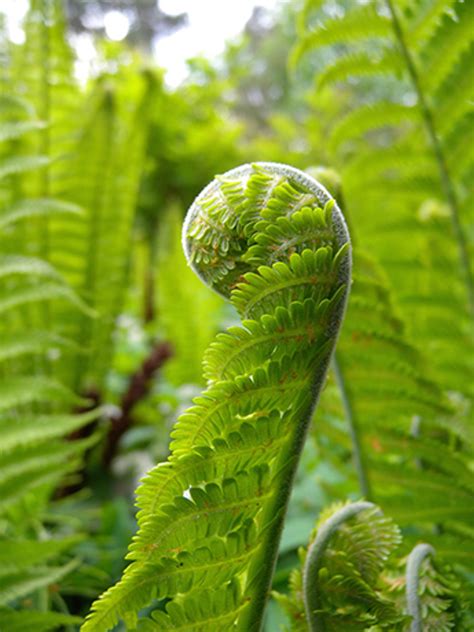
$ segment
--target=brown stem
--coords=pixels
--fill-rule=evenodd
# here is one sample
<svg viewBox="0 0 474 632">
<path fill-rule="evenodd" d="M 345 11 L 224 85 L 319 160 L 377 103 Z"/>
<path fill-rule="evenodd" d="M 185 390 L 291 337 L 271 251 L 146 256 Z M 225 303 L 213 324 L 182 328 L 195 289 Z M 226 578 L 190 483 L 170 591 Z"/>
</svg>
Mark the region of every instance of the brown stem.
<svg viewBox="0 0 474 632">
<path fill-rule="evenodd" d="M 121 438 L 130 427 L 133 421 L 132 412 L 134 408 L 148 393 L 150 389 L 152 379 L 155 374 L 172 355 L 172 350 L 169 342 L 160 342 L 154 346 L 150 353 L 145 359 L 137 371 L 130 377 L 129 385 L 122 398 L 120 408 L 120 413 L 112 420 L 112 424 L 108 435 L 106 441 L 102 459 L 103 465 L 109 467 L 117 451 L 119 443 Z"/>
</svg>

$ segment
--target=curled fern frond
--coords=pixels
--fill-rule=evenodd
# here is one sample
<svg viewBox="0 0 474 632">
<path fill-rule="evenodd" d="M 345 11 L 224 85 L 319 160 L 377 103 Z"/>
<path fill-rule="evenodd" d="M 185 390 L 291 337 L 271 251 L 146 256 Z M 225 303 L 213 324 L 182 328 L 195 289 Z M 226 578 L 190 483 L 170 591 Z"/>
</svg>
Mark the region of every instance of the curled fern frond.
<svg viewBox="0 0 474 632">
<path fill-rule="evenodd" d="M 364 630 L 372 624 L 392 625 L 394 630 L 402 620 L 391 603 L 376 590 L 377 580 L 389 556 L 400 541 L 399 531 L 393 523 L 385 518 L 380 510 L 371 503 L 361 501 L 342 506 L 328 517 L 327 512 L 320 521 L 315 537 L 308 550 L 303 572 L 303 590 L 306 616 L 311 632 L 321 632 L 340 628 L 350 612 L 351 626 L 359 622 Z"/>
<path fill-rule="evenodd" d="M 260 631 L 266 599 L 270 588 L 287 503 L 303 442 L 328 366 L 345 308 L 351 267 L 348 235 L 341 213 L 325 189 L 307 175 L 283 164 L 262 163 L 245 165 L 216 178 L 198 197 L 188 212 L 183 231 L 183 243 L 190 265 L 210 287 L 231 301 L 243 319 L 242 327 L 232 327 L 218 336 L 205 355 L 205 375 L 209 381 L 208 389 L 194 401 L 195 405 L 180 417 L 172 434 L 171 457 L 148 474 L 138 491 L 139 529 L 127 555 L 132 561 L 121 580 L 98 600 L 83 627 L 84 632 L 110 630 L 122 619 L 133 628 L 141 609 L 154 604 L 158 608 L 140 629 L 150 630 L 186 627 L 194 629 Z M 217 573 L 223 589 L 210 590 Z"/>
<path fill-rule="evenodd" d="M 463 589 L 460 579 L 448 568 L 433 561 L 434 549 L 428 544 L 417 545 L 408 557 L 405 574 L 405 559 L 394 559 L 394 554 L 402 539 L 398 527 L 376 506 L 365 501 L 344 504 L 337 504 L 324 511 L 311 538 L 308 549 L 299 551 L 303 569 L 295 569 L 290 576 L 290 593 L 286 595 L 275 593 L 275 597 L 290 618 L 292 632 L 336 632 L 343 630 L 366 632 L 373 629 L 404 632 L 467 630 L 466 624 Z"/>
</svg>

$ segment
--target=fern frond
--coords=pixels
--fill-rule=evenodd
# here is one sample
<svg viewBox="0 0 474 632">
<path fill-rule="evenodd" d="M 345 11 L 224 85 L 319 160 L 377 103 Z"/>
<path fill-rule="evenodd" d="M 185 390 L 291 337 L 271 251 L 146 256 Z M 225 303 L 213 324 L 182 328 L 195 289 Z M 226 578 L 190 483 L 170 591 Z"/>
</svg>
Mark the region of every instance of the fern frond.
<svg viewBox="0 0 474 632">
<path fill-rule="evenodd" d="M 373 627 L 377 629 L 404 632 L 408 630 L 467 630 L 460 579 L 456 577 L 450 569 L 439 564 L 435 566 L 425 558 L 434 551 L 431 546 L 424 544 L 416 546 L 408 558 L 406 576 L 400 574 L 402 561 L 395 561 L 393 553 L 401 541 L 400 531 L 392 521 L 384 517 L 381 511 L 370 503 L 363 501 L 330 507 L 322 513 L 307 550 L 300 551 L 303 570 L 295 569 L 290 578 L 290 594 L 286 596 L 274 594 L 291 618 L 291 630 L 319 632 L 346 630 L 365 632 Z M 400 594 L 406 585 L 407 600 Z"/>
<path fill-rule="evenodd" d="M 434 93 L 449 75 L 466 50 L 472 45 L 474 38 L 472 27 L 474 16 L 474 10 L 471 2 L 456 2 L 455 7 L 456 16 L 446 16 L 421 54 L 424 60 L 423 86 L 430 93 Z M 467 73 L 470 67 L 466 67 Z"/>
<path fill-rule="evenodd" d="M 32 131 L 39 130 L 43 128 L 45 124 L 40 121 L 33 121 L 19 121 L 8 123 L 3 123 L 0 127 L 0 142 L 10 141 L 11 140 L 20 138 L 22 135 L 27 134 Z"/>
<path fill-rule="evenodd" d="M 395 126 L 406 123 L 411 124 L 418 119 L 418 113 L 415 107 L 387 101 L 383 101 L 373 104 L 363 105 L 350 111 L 348 114 L 340 119 L 332 130 L 330 140 L 332 147 L 337 148 L 344 142 L 352 141 L 359 136 L 390 126 Z"/>
<path fill-rule="evenodd" d="M 239 612 L 243 607 L 240 602 L 240 592 L 237 583 L 230 583 L 224 589 L 209 591 L 196 591 L 188 596 L 184 596 L 166 605 L 166 613 L 161 611 L 153 611 L 151 620 L 141 621 L 137 629 L 145 632 L 156 632 L 160 630 L 177 630 L 203 632 L 210 629 L 220 632 L 226 632 L 232 625 Z"/>
<path fill-rule="evenodd" d="M 0 385 L 0 411 L 8 410 L 9 408 L 21 406 L 33 402 L 48 401 L 52 402 L 56 401 L 60 401 L 67 404 L 78 405 L 83 404 L 86 400 L 77 396 L 74 392 L 61 383 L 53 379 L 42 376 L 17 376 L 4 379 Z"/>
<path fill-rule="evenodd" d="M 100 409 L 95 409 L 86 413 L 71 415 L 66 414 L 60 415 L 41 415 L 12 420 L 6 414 L 4 419 L 0 419 L 0 429 L 2 440 L 0 447 L 0 455 L 13 452 L 20 447 L 32 446 L 36 444 L 41 444 L 66 435 L 96 419 L 100 414 Z"/>
<path fill-rule="evenodd" d="M 40 541 L 24 540 L 0 540 L 0 565 L 1 563 L 0 575 L 12 573 L 40 564 L 42 564 L 66 550 L 81 540 L 81 536 L 73 536 L 59 540 Z"/>
<path fill-rule="evenodd" d="M 342 393 L 343 411 L 335 413 L 337 417 L 345 415 L 359 444 L 356 452 L 353 438 L 349 451 L 356 462 L 360 487 L 372 498 L 376 498 L 401 525 L 415 524 L 429 532 L 429 524 L 436 520 L 442 525 L 454 520 L 467 525 L 472 519 L 472 474 L 466 464 L 466 451 L 470 438 L 456 428 L 456 409 L 433 379 L 423 356 L 409 341 L 392 304 L 391 295 L 379 270 L 369 258 L 355 251 L 355 274 L 347 318 L 337 351 L 338 385 Z M 326 426 L 320 424 L 315 438 L 322 447 L 321 435 L 331 437 L 334 423 L 329 417 Z M 460 442 L 458 450 L 449 450 L 445 440 L 450 434 Z M 413 436 L 413 414 L 420 420 L 421 437 Z M 327 402 L 323 394 L 322 409 L 326 410 Z M 407 268 L 399 273 L 405 278 Z M 453 490 L 453 480 L 460 481 Z M 453 336 L 453 327 L 448 335 Z M 341 445 L 339 436 L 336 441 Z"/>
<path fill-rule="evenodd" d="M 50 199 L 40 199 L 26 199 L 16 202 L 13 206 L 2 211 L 0 218 L 0 230 L 25 219 L 30 219 L 39 216 L 47 215 L 64 214 L 80 215 L 84 212 L 80 207 L 70 202 L 60 200 L 52 198 Z"/>
<path fill-rule="evenodd" d="M 16 611 L 12 610 L 0 609 L 0 627 L 11 632 L 29 632 L 34 629 L 37 632 L 47 632 L 51 630 L 56 630 L 62 626 L 75 625 L 79 625 L 81 621 L 80 617 L 54 612 Z"/>
<path fill-rule="evenodd" d="M 350 11 L 342 18 L 327 19 L 319 28 L 315 28 L 300 41 L 293 54 L 292 62 L 297 63 L 300 57 L 308 50 L 316 47 L 342 43 L 350 44 L 371 38 L 388 36 L 391 26 L 389 19 L 379 13 L 374 5 L 360 5 Z"/>
<path fill-rule="evenodd" d="M 37 567 L 17 574 L 5 575 L 0 576 L 0 605 L 4 606 L 15 600 L 28 595 L 37 590 L 57 582 L 70 573 L 77 567 L 78 563 L 76 560 L 72 560 L 67 564 L 60 567 Z"/>
<path fill-rule="evenodd" d="M 129 559 L 153 561 L 169 555 L 177 550 L 186 550 L 191 543 L 198 548 L 200 543 L 215 535 L 223 536 L 238 529 L 240 525 L 253 518 L 271 494 L 271 481 L 267 467 L 264 465 L 253 468 L 248 472 L 237 472 L 233 478 L 222 479 L 221 485 L 210 483 L 204 487 L 190 487 L 188 497 L 175 497 L 173 504 L 161 506 L 159 511 L 145 519 L 142 514 L 141 531 L 132 544 L 128 555 Z"/>
<path fill-rule="evenodd" d="M 238 168 L 213 181 L 199 196 L 190 211 L 183 230 L 185 248 L 195 271 L 231 300 L 245 319 L 244 329 L 232 328 L 206 354 L 206 371 L 211 379 L 210 386 L 178 420 L 172 435 L 171 457 L 147 476 L 138 492 L 139 530 L 130 547 L 129 556 L 133 561 L 121 580 L 97 602 L 83 630 L 109 630 L 122 618 L 128 626 L 134 626 L 140 609 L 163 597 L 167 599 L 166 613 L 153 614 L 159 626 L 180 629 L 239 629 L 249 631 L 259 627 L 273 566 L 287 499 L 304 432 L 304 425 L 309 421 L 314 393 L 318 391 L 330 357 L 344 305 L 349 267 L 347 237 L 338 209 L 330 204 L 326 191 L 302 173 L 282 165 L 264 163 Z M 222 611 L 224 593 L 214 593 L 201 609 L 195 607 L 194 594 L 211 578 L 210 567 L 225 581 L 241 585 L 244 593 Z M 224 235 L 234 228 L 238 246 L 225 247 L 214 266 L 219 250 L 214 248 L 215 232 L 222 223 Z M 296 324 L 302 338 L 290 346 Z M 223 367 L 230 347 L 236 349 L 229 365 Z M 250 342 L 254 336 L 262 342 L 262 350 Z M 278 249 L 280 261 L 273 261 L 273 245 Z M 237 265 L 227 265 L 231 251 Z M 236 181 L 245 186 L 243 198 Z M 244 238 L 247 246 L 242 251 L 239 245 Z"/>
<path fill-rule="evenodd" d="M 200 446 L 168 463 L 164 463 L 149 472 L 144 480 L 144 484 L 137 490 L 137 505 L 143 511 L 145 516 L 155 512 L 159 504 L 169 504 L 180 494 L 187 483 L 197 486 L 201 481 L 206 479 L 212 482 L 222 480 L 239 471 L 247 471 L 251 464 L 258 466 L 268 461 L 272 461 L 287 436 L 286 426 L 289 421 L 287 417 L 281 418 L 277 411 L 273 411 L 267 416 L 249 414 L 235 430 L 230 429 L 225 435 L 214 439 L 209 446 Z M 141 520 L 141 512 L 137 516 Z"/>
<path fill-rule="evenodd" d="M 69 485 L 77 483 L 85 452 L 97 441 L 99 432 L 84 432 L 85 440 L 75 440 L 84 425 L 97 419 L 99 410 L 74 415 L 75 410 L 89 410 L 92 403 L 79 395 L 68 378 L 77 358 L 87 356 L 90 341 L 71 336 L 71 324 L 91 318 L 94 312 L 71 281 L 70 269 L 81 255 L 84 243 L 67 241 L 76 226 L 90 209 L 81 208 L 73 199 L 71 182 L 78 178 L 73 166 L 73 149 L 82 118 L 72 115 L 84 106 L 72 74 L 72 58 L 65 34 L 61 0 L 32 0 L 25 24 L 27 41 L 5 55 L 2 23 L 0 27 L 2 67 L 0 109 L 0 310 L 0 506 L 2 537 L 0 543 L 0 604 L 11 608 L 0 608 L 0 628 L 11 630 L 50 630 L 78 624 L 78 618 L 48 611 L 49 599 L 61 609 L 65 607 L 58 592 L 74 587 L 75 581 L 64 580 L 79 567 L 79 560 L 70 560 L 70 549 L 82 538 L 74 536 L 64 538 L 72 529 L 60 523 L 53 509 L 48 517 L 44 510 L 57 489 L 59 497 Z M 137 155 L 131 150 L 129 173 L 133 173 L 137 183 Z M 122 190 L 121 195 L 129 200 L 133 198 L 129 190 Z M 28 611 L 33 605 L 44 612 Z M 119 176 L 129 184 L 124 170 Z M 67 265 L 60 257 L 66 252 Z"/>
<path fill-rule="evenodd" d="M 387 72 L 386 86 L 389 91 L 394 84 L 404 93 L 408 90 L 402 74 L 407 74 L 417 98 L 413 113 L 418 113 L 424 129 L 415 127 L 407 134 L 406 125 L 393 125 L 392 136 L 403 135 L 405 141 L 400 156 L 406 155 L 405 168 L 400 162 L 384 170 L 380 167 L 391 138 L 376 136 L 372 144 L 373 160 L 369 158 L 366 165 L 361 163 L 357 144 L 348 159 L 347 152 L 340 157 L 343 172 L 344 188 L 356 207 L 374 206 L 374 216 L 380 203 L 390 197 L 394 197 L 394 209 L 406 208 L 407 201 L 403 198 L 414 193 L 412 203 L 416 204 L 433 195 L 446 198 L 452 223 L 452 236 L 457 248 L 461 274 L 471 311 L 474 298 L 472 275 L 469 265 L 469 248 L 464 232 L 460 188 L 455 184 L 456 178 L 464 178 L 470 167 L 469 152 L 463 154 L 464 161 L 449 160 L 449 144 L 442 137 L 444 128 L 446 134 L 464 117 L 469 107 L 465 97 L 470 95 L 472 70 L 469 61 L 472 54 L 472 9 L 468 3 L 450 2 L 422 3 L 411 1 L 400 8 L 390 0 L 385 3 L 394 31 L 380 40 L 378 48 L 369 54 L 360 52 L 354 43 L 337 52 L 335 61 L 326 66 L 320 75 L 322 81 L 373 74 L 373 66 L 386 59 L 391 60 Z M 348 125 L 336 134 L 338 149 L 358 136 L 357 126 L 354 131 Z M 351 8 L 339 19 L 343 30 L 345 21 L 350 25 L 352 13 L 359 10 Z M 452 102 L 451 93 L 460 95 L 453 108 L 454 120 L 450 122 L 449 107 Z M 410 33 L 422 32 L 420 40 L 410 40 Z M 411 161 L 413 148 L 418 152 L 419 160 Z M 379 99 L 371 107 L 383 106 Z M 446 110 L 442 108 L 442 101 L 446 101 Z M 447 56 L 443 55 L 442 50 L 449 50 Z M 327 20 L 323 16 L 321 29 Z M 338 43 L 344 44 L 342 36 Z M 373 168 L 375 177 L 371 177 Z"/>
<path fill-rule="evenodd" d="M 406 619 L 396 608 L 395 604 L 384 593 L 378 578 L 401 539 L 399 531 L 392 521 L 384 517 L 378 508 L 367 502 L 360 502 L 343 505 L 336 505 L 323 512 L 313 535 L 307 552 L 300 552 L 304 566 L 303 573 L 295 570 L 291 579 L 292 595 L 280 602 L 291 615 L 293 621 L 304 620 L 303 630 L 309 629 L 313 631 L 343 629 L 364 631 L 375 625 L 382 629 L 401 630 Z M 297 624 L 293 629 L 300 629 Z"/>
<path fill-rule="evenodd" d="M 332 316 L 331 305 L 322 302 L 316 311 L 314 303 L 310 298 L 303 302 L 297 301 L 292 302 L 289 309 L 277 307 L 272 317 L 268 315 L 260 321 L 253 320 L 243 321 L 244 328 L 233 327 L 227 334 L 219 334 L 204 357 L 204 375 L 212 382 L 231 379 L 239 375 L 251 374 L 257 367 L 273 361 L 279 361 L 285 356 L 292 356 L 310 342 L 321 339 L 325 327 Z M 319 324 L 314 326 L 308 325 L 311 321 Z"/>
<path fill-rule="evenodd" d="M 177 557 L 162 557 L 159 563 L 148 562 L 143 565 L 132 564 L 127 570 L 121 583 L 111 588 L 97 604 L 97 611 L 90 628 L 86 620 L 83 630 L 93 630 L 97 625 L 101 629 L 114 626 L 122 616 L 130 625 L 135 625 L 136 617 L 131 614 L 130 603 L 136 612 L 155 599 L 163 599 L 181 592 L 184 596 L 193 585 L 199 585 L 199 589 L 210 591 L 217 586 L 225 586 L 234 576 L 234 569 L 239 567 L 243 570 L 248 564 L 250 556 L 254 554 L 258 547 L 253 526 L 251 522 L 243 525 L 240 530 L 233 531 L 225 543 L 217 536 L 209 541 L 209 546 L 198 548 L 192 553 L 178 553 Z M 237 601 L 230 613 L 230 622 L 234 619 L 240 605 Z M 192 592 L 184 603 L 192 602 L 194 596 Z M 154 620 L 162 622 L 160 617 L 165 615 L 156 613 Z M 111 600 L 114 604 L 114 609 L 109 608 Z M 198 621 L 193 619 L 194 625 L 198 625 Z"/>
<path fill-rule="evenodd" d="M 317 85 L 320 89 L 336 82 L 345 81 L 351 78 L 386 76 L 391 76 L 402 69 L 402 64 L 397 54 L 390 50 L 379 55 L 363 52 L 351 52 L 341 56 L 332 62 L 326 65 L 317 76 Z"/>
<path fill-rule="evenodd" d="M 448 632 L 452 630 L 467 630 L 464 604 L 462 603 L 460 582 L 454 575 L 451 570 L 436 563 L 435 550 L 428 544 L 417 544 L 408 556 L 406 564 L 406 590 L 407 612 L 412 616 L 411 631 L 416 632 L 423 630 Z"/>
<path fill-rule="evenodd" d="M 66 365 L 64 371 L 75 388 L 84 383 L 94 383 L 99 388 L 109 365 L 113 348 L 112 334 L 124 295 L 130 254 L 130 237 L 141 169 L 143 163 L 150 104 L 156 82 L 153 75 L 144 73 L 138 80 L 131 107 L 125 104 L 120 92 L 120 76 L 116 84 L 98 81 L 87 105 L 84 120 L 78 132 L 72 169 L 76 176 L 69 184 L 67 198 L 85 210 L 72 223 L 69 217 L 57 217 L 51 234 L 55 264 L 82 299 L 94 309 L 98 316 L 94 321 L 89 318 L 65 317 L 71 324 L 65 335 L 76 340 L 92 352 L 86 357 L 78 357 L 73 376 Z"/>
<path fill-rule="evenodd" d="M 50 161 L 48 157 L 39 155 L 34 155 L 30 156 L 15 156 L 1 160 L 0 161 L 0 179 L 5 178 L 8 176 L 22 174 L 36 170 L 45 168 L 49 163 Z"/>
</svg>

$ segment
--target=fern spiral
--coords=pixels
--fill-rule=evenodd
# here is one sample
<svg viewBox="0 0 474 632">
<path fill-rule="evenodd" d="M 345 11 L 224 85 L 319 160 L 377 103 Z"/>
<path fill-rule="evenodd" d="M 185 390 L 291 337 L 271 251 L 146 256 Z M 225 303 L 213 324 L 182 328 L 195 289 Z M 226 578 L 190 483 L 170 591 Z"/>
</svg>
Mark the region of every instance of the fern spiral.
<svg viewBox="0 0 474 632">
<path fill-rule="evenodd" d="M 471 630 L 465 590 L 461 576 L 442 563 L 435 564 L 433 559 L 435 552 L 430 544 L 417 544 L 407 557 L 401 557 L 397 550 L 404 540 L 400 529 L 378 506 L 366 501 L 337 503 L 323 510 L 306 549 L 302 547 L 299 552 L 302 567 L 291 570 L 288 594 L 273 593 L 276 599 L 288 615 L 291 632 L 325 632 L 386 630 L 392 632 L 443 632 Z"/>
<path fill-rule="evenodd" d="M 347 505 L 331 516 L 324 524 L 318 532 L 316 537 L 309 547 L 303 575 L 304 596 L 305 604 L 306 616 L 312 631 L 325 630 L 324 624 L 320 624 L 321 612 L 320 597 L 320 590 L 318 585 L 319 575 L 321 569 L 322 561 L 331 538 L 337 529 L 346 521 L 362 512 L 375 507 L 373 503 L 361 501 Z"/>
<path fill-rule="evenodd" d="M 349 238 L 342 214 L 326 190 L 306 174 L 287 166 L 273 163 L 245 165 L 216 178 L 197 198 L 190 209 L 183 230 L 183 244 L 190 265 L 212 289 L 230 299 L 242 318 L 242 325 L 219 335 L 204 356 L 204 371 L 209 387 L 175 424 L 169 460 L 150 471 L 138 491 L 139 529 L 128 554 L 132 561 L 120 582 L 105 593 L 84 625 L 83 631 L 111 630 L 121 617 L 129 630 L 137 627 L 139 610 L 159 599 L 168 601 L 139 623 L 139 630 L 183 629 L 260 631 L 278 551 L 279 540 L 296 467 L 341 324 L 348 294 L 351 262 Z"/>
</svg>

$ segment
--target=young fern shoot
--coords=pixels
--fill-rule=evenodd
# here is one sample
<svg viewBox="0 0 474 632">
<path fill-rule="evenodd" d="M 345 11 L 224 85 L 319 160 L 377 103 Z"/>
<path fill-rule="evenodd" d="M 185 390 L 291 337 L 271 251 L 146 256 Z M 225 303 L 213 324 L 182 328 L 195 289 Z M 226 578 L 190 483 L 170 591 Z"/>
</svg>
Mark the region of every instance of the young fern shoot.
<svg viewBox="0 0 474 632">
<path fill-rule="evenodd" d="M 202 191 L 189 210 L 183 230 L 183 243 L 190 266 L 212 289 L 230 299 L 242 318 L 242 325 L 217 336 L 204 356 L 204 371 L 209 387 L 179 419 L 173 432 L 170 458 L 147 474 L 138 491 L 138 531 L 127 555 L 132 562 L 119 582 L 95 603 L 82 632 L 111 630 L 122 618 L 128 628 L 151 631 L 169 629 L 257 632 L 262 626 L 265 606 L 270 590 L 286 509 L 305 436 L 319 396 L 342 321 L 349 288 L 351 264 L 349 237 L 341 212 L 326 190 L 309 176 L 293 168 L 272 162 L 241 166 L 218 177 Z M 138 620 L 139 610 L 151 605 L 157 608 L 145 619 Z"/>
<path fill-rule="evenodd" d="M 434 549 L 428 544 L 417 544 L 407 558 L 395 555 L 403 539 L 398 526 L 377 506 L 365 500 L 346 504 L 337 503 L 323 511 L 313 532 L 307 549 L 300 548 L 301 569 L 295 568 L 290 575 L 290 594 L 273 594 L 288 616 L 289 632 L 363 632 L 384 630 L 391 632 L 465 632 L 472 629 L 466 612 L 464 588 L 460 578 L 448 566 L 432 564 Z"/>
</svg>

